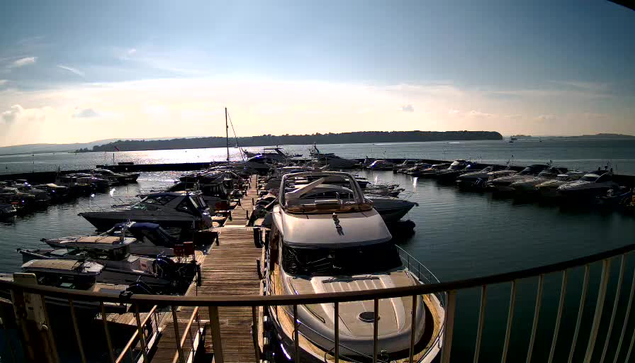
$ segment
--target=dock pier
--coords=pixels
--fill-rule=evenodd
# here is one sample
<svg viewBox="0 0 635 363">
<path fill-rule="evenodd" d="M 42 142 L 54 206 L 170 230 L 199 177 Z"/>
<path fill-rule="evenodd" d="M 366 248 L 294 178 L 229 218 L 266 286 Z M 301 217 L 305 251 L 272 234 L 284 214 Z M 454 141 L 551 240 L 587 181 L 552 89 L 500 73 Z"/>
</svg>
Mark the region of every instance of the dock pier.
<svg viewBox="0 0 635 363">
<path fill-rule="evenodd" d="M 209 358 L 214 351 L 212 344 L 211 334 L 221 334 L 223 362 L 234 363 L 253 362 L 257 361 L 252 330 L 252 307 L 223 307 L 197 310 L 191 307 L 180 307 L 167 319 L 156 347 L 151 361 L 155 363 L 193 362 L 193 349 L 204 349 L 204 354 L 196 350 L 197 360 L 202 356 Z M 215 229 L 219 236 L 218 244 L 213 245 L 201 265 L 202 282 L 201 286 L 192 286 L 185 296 L 220 296 L 259 295 L 261 283 L 257 270 L 257 261 L 262 255 L 262 249 L 255 247 L 253 240 L 253 228 L 245 226 L 253 209 L 252 200 L 257 197 L 257 186 L 256 177 L 251 177 L 249 189 L 243 196 L 239 205 L 233 210 L 231 220 L 227 220 L 224 226 Z M 217 311 L 219 317 L 220 331 L 216 332 L 204 328 L 211 315 Z M 178 339 L 185 342 L 180 353 L 176 347 Z M 178 358 L 181 353 L 183 359 Z M 176 315 L 176 324 L 173 322 Z"/>
</svg>

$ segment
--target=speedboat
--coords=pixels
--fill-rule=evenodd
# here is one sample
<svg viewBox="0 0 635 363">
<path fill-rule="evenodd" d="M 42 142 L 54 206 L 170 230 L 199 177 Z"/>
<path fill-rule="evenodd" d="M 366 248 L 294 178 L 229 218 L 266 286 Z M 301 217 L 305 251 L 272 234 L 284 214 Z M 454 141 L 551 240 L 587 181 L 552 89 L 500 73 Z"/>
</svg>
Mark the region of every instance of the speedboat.
<svg viewBox="0 0 635 363">
<path fill-rule="evenodd" d="M 371 200 L 373 204 L 373 208 L 380 214 L 385 223 L 392 223 L 397 222 L 407 214 L 414 206 L 418 206 L 417 203 L 406 200 L 393 197 L 383 196 L 367 196 L 369 200 Z"/>
<path fill-rule="evenodd" d="M 51 249 L 17 249 L 22 256 L 25 263 L 32 260 L 49 260 L 54 259 L 83 261 L 88 260 L 97 262 L 104 267 L 96 280 L 98 282 L 129 285 L 138 282 L 142 282 L 148 286 L 154 291 L 165 293 L 175 293 L 182 292 L 183 288 L 189 286 L 197 270 L 196 262 L 190 263 L 177 263 L 169 258 L 160 255 L 153 258 L 134 255 L 129 253 L 129 244 L 120 243 L 120 244 L 109 243 L 114 237 L 100 238 L 101 242 L 89 243 L 84 242 L 66 243 L 69 248 Z"/>
<path fill-rule="evenodd" d="M 55 248 L 90 248 L 96 244 L 99 244 L 103 250 L 109 244 L 115 249 L 121 246 L 127 246 L 131 254 L 155 257 L 160 255 L 171 257 L 175 255 L 174 251 L 174 247 L 179 244 L 178 239 L 172 236 L 159 225 L 154 223 L 148 223 L 131 222 L 127 223 L 120 223 L 102 234 L 96 235 L 90 235 L 68 236 L 48 239 L 44 238 L 41 241 Z"/>
<path fill-rule="evenodd" d="M 97 282 L 97 278 L 102 272 L 104 266 L 96 262 L 58 259 L 35 259 L 22 264 L 22 273 L 0 274 L 0 280 L 12 282 L 17 282 L 34 284 L 81 291 L 111 294 L 118 296 L 126 293 L 155 294 L 150 288 L 139 282 L 130 285 L 105 283 Z M 100 307 L 100 302 L 76 300 L 73 305 L 77 310 L 96 312 Z M 47 296 L 44 301 L 51 307 L 68 309 L 69 303 L 68 298 Z M 108 312 L 125 312 L 128 307 L 124 304 L 104 302 L 104 309 Z M 0 296 L 10 298 L 11 290 L 0 289 Z"/>
<path fill-rule="evenodd" d="M 280 203 L 273 208 L 273 222 L 264 264 L 266 293 L 272 295 L 286 295 L 347 292 L 419 285 L 424 282 L 403 261 L 386 225 L 371 203 L 364 196 L 354 177 L 347 173 L 316 172 L 284 175 L 279 192 Z M 334 357 L 335 321 L 339 321 L 339 358 L 348 361 L 367 361 L 373 357 L 373 333 L 375 318 L 372 300 L 339 303 L 339 315 L 335 316 L 334 304 L 299 305 L 297 309 L 296 323 L 290 306 L 270 306 L 268 312 L 284 353 L 291 361 L 320 362 L 329 361 Z M 414 330 L 416 352 L 414 356 L 416 362 L 431 362 L 440 351 L 445 313 L 441 303 L 442 295 L 425 295 L 417 298 L 414 325 L 410 316 L 413 308 L 411 296 L 379 300 L 377 343 L 383 361 L 407 362 L 411 336 Z M 300 356 L 295 356 L 293 337 L 296 324 L 300 338 Z M 349 184 L 345 187 L 341 185 L 343 181 Z"/>
<path fill-rule="evenodd" d="M 453 183 L 460 175 L 474 171 L 482 170 L 486 165 L 475 163 L 469 162 L 465 162 L 462 160 L 453 162 L 449 168 L 444 170 L 439 171 L 435 176 L 436 180 L 440 183 Z"/>
<path fill-rule="evenodd" d="M 97 168 L 91 171 L 96 176 L 107 180 L 113 185 L 119 185 L 131 183 L 135 183 L 140 175 L 139 173 L 117 173 L 112 171 L 108 169 Z"/>
<path fill-rule="evenodd" d="M 206 203 L 199 195 L 186 192 L 164 192 L 148 194 L 139 202 L 123 209 L 101 212 L 85 212 L 79 214 L 92 224 L 101 232 L 109 229 L 116 224 L 130 220 L 141 222 L 149 222 L 158 224 L 165 228 L 177 228 L 184 232 L 193 230 L 212 227 L 212 220 Z"/>
<path fill-rule="evenodd" d="M 514 189 L 511 184 L 518 181 L 533 177 L 537 175 L 542 171 L 548 168 L 550 166 L 546 164 L 534 164 L 526 167 L 519 172 L 508 176 L 504 176 L 498 177 L 494 179 L 490 179 L 487 184 L 488 189 L 491 189 L 492 191 L 504 193 L 507 192 L 513 192 Z"/>
<path fill-rule="evenodd" d="M 374 160 L 367 168 L 367 169 L 372 170 L 378 170 L 380 171 L 391 170 L 393 169 L 395 164 L 389 161 L 385 160 Z"/>
<path fill-rule="evenodd" d="M 359 166 L 359 162 L 357 160 L 347 159 L 343 158 L 332 153 L 322 153 L 317 147 L 315 143 L 310 150 L 310 156 L 320 164 L 326 165 L 330 168 L 335 169 L 350 169 Z"/>
<path fill-rule="evenodd" d="M 535 187 L 541 198 L 546 198 L 548 199 L 555 198 L 559 197 L 558 188 L 563 185 L 579 179 L 586 174 L 579 171 L 573 171 L 565 174 L 558 175 L 555 179 L 548 180 L 539 184 Z"/>
<path fill-rule="evenodd" d="M 529 177 L 513 182 L 510 186 L 516 193 L 531 194 L 537 192 L 535 187 L 539 184 L 554 179 L 559 175 L 565 174 L 568 170 L 565 168 L 549 167 L 538 174 L 534 177 Z"/>
<path fill-rule="evenodd" d="M 609 171 L 600 170 L 596 172 L 586 174 L 578 180 L 561 185 L 558 189 L 558 193 L 563 197 L 573 202 L 580 201 L 586 201 L 597 197 L 606 195 L 609 190 L 614 189 L 619 189 L 619 184 L 613 181 L 613 173 Z"/>
<path fill-rule="evenodd" d="M 13 216 L 17 214 L 17 210 L 13 204 L 10 204 L 0 203 L 0 220 L 8 218 Z"/>
<path fill-rule="evenodd" d="M 438 164 L 434 164 L 426 168 L 418 170 L 416 170 L 410 173 L 411 176 L 422 178 L 431 178 L 435 176 L 436 176 L 436 174 L 442 170 L 446 169 L 452 164 L 448 163 L 442 163 Z"/>
<path fill-rule="evenodd" d="M 463 189 L 480 188 L 478 189 L 484 188 L 485 184 L 493 173 L 504 169 L 504 167 L 497 165 L 490 165 L 478 171 L 472 171 L 462 174 L 457 177 L 456 183 L 459 188 Z"/>
</svg>

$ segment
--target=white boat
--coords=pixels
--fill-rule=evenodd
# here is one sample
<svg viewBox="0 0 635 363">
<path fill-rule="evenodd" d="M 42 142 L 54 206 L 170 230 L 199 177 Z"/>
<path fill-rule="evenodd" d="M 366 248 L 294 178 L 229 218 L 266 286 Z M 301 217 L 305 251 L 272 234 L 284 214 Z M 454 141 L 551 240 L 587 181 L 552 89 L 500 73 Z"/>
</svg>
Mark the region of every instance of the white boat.
<svg viewBox="0 0 635 363">
<path fill-rule="evenodd" d="M 549 167 L 538 174 L 534 177 L 529 177 L 515 181 L 510 186 L 515 192 L 520 193 L 532 193 L 536 192 L 536 186 L 546 181 L 554 179 L 559 175 L 565 174 L 568 170 L 565 168 Z"/>
<path fill-rule="evenodd" d="M 515 182 L 527 179 L 532 178 L 537 175 L 542 171 L 548 168 L 550 166 L 546 164 L 534 164 L 526 167 L 518 173 L 513 173 L 512 175 L 504 176 L 500 176 L 489 180 L 487 184 L 488 188 L 496 192 L 514 192 L 514 188 L 510 185 Z"/>
<path fill-rule="evenodd" d="M 402 199 L 386 196 L 367 196 L 373 202 L 373 207 L 381 216 L 385 223 L 392 223 L 397 222 L 407 214 L 414 206 L 418 206 L 417 203 Z"/>
<path fill-rule="evenodd" d="M 582 173 L 584 172 L 575 171 L 564 174 L 560 174 L 554 179 L 548 180 L 536 185 L 536 189 L 539 194 L 541 198 L 556 198 L 559 196 L 558 192 L 558 188 L 563 185 L 579 179 L 586 174 Z"/>
<path fill-rule="evenodd" d="M 423 282 L 410 270 L 404 266 L 397 247 L 391 241 L 392 237 L 381 217 L 364 196 L 353 176 L 345 173 L 322 172 L 289 174 L 283 177 L 279 194 L 281 202 L 273 209 L 273 223 L 266 255 L 265 272 L 267 294 L 280 295 L 327 293 L 419 285 Z M 269 312 L 276 330 L 281 339 L 282 350 L 293 361 L 332 362 L 334 351 L 334 319 L 339 319 L 340 358 L 349 361 L 364 361 L 373 356 L 373 333 L 374 319 L 373 302 L 339 303 L 339 316 L 335 317 L 333 304 L 320 304 L 298 307 L 297 316 L 300 337 L 301 357 L 293 357 L 293 314 L 290 307 L 270 307 Z M 407 362 L 411 333 L 414 328 L 417 351 L 414 355 L 416 362 L 431 362 L 439 352 L 445 312 L 437 295 L 426 295 L 417 299 L 415 326 L 411 325 L 412 297 L 379 300 L 379 319 L 377 340 L 383 360 Z M 348 187 L 342 186 L 342 182 L 348 182 Z"/>
<path fill-rule="evenodd" d="M 119 295 L 125 292 L 151 294 L 142 284 L 135 284 L 131 286 L 126 284 L 114 284 L 97 282 L 97 278 L 102 272 L 104 266 L 98 263 L 89 261 L 80 261 L 57 259 L 49 259 L 45 260 L 32 260 L 22 265 L 23 273 L 7 274 L 0 274 L 0 280 L 12 282 L 18 282 L 83 291 Z M 95 312 L 101 307 L 99 302 L 75 300 L 74 307 L 79 310 Z M 69 302 L 68 298 L 46 297 L 45 301 L 50 307 L 63 308 L 69 308 Z M 110 303 L 103 303 L 107 312 L 125 312 L 127 308 L 126 304 Z M 10 291 L 0 289 L 0 296 L 10 299 Z"/>
<path fill-rule="evenodd" d="M 613 176 L 612 172 L 599 170 L 601 171 L 586 174 L 578 180 L 561 185 L 558 189 L 558 193 L 562 196 L 573 201 L 583 201 L 605 195 L 610 189 L 619 189 L 619 184 L 613 181 Z"/>
</svg>

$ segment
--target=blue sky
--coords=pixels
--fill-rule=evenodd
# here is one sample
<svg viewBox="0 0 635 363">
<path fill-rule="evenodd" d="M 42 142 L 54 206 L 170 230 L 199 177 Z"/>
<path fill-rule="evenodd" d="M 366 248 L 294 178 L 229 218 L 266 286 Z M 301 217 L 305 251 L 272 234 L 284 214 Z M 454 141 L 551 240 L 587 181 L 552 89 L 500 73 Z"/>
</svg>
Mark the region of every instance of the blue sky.
<svg viewBox="0 0 635 363">
<path fill-rule="evenodd" d="M 465 1 L 247 1 L 225 2 L 203 1 L 14 1 L 4 3 L 0 23 L 0 146 L 36 142 L 75 142 L 114 137 L 155 137 L 223 134 L 222 107 L 229 106 L 239 134 L 333 132 L 359 130 L 496 130 L 505 134 L 526 133 L 545 135 L 618 132 L 635 134 L 635 12 L 606 1 Z"/>
</svg>

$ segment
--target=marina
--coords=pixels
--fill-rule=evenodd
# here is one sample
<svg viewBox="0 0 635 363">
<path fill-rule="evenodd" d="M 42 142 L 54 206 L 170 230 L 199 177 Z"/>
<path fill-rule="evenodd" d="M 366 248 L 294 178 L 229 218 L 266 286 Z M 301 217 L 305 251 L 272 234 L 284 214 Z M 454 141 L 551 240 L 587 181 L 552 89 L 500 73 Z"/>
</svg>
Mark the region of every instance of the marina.
<svg viewBox="0 0 635 363">
<path fill-rule="evenodd" d="M 113 201 L 112 191 L 128 190 L 129 196 L 119 205 L 135 205 L 138 194 L 174 197 L 178 194 L 155 194 L 180 184 L 187 187 L 193 177 L 205 182 L 199 187 L 215 222 L 209 230 L 202 230 L 191 235 L 197 247 L 195 259 L 200 266 L 199 273 L 182 297 L 171 295 L 155 295 L 153 307 L 140 294 L 138 304 L 143 304 L 138 320 L 135 316 L 135 292 L 131 297 L 133 304 L 120 313 L 107 313 L 108 331 L 130 331 L 130 339 L 119 339 L 118 348 L 112 348 L 114 361 L 130 357 L 160 362 L 188 361 L 192 359 L 238 362 L 267 360 L 274 361 L 294 360 L 296 349 L 315 351 L 322 348 L 310 348 L 309 333 L 300 330 L 300 335 L 294 336 L 293 320 L 286 321 L 286 336 L 274 333 L 272 321 L 280 321 L 270 315 L 273 311 L 284 315 L 302 313 L 301 307 L 272 309 L 267 298 L 267 249 L 271 225 L 266 221 L 284 174 L 303 172 L 314 173 L 307 165 L 275 166 L 268 175 L 260 176 L 247 172 L 242 182 L 226 172 L 232 169 L 241 174 L 236 164 L 230 167 L 220 166 L 190 175 L 172 171 L 158 172 L 141 172 L 137 184 L 113 187 L 110 193 L 78 198 L 79 204 L 58 204 L 46 210 L 18 216 L 14 222 L 4 223 L 3 228 L 40 221 L 55 210 L 74 209 L 73 205 L 94 204 L 91 208 L 109 208 Z M 599 208 L 595 203 L 576 206 L 573 211 L 566 206 L 556 204 L 528 203 L 512 196 L 478 190 L 465 191 L 455 185 L 462 174 L 483 173 L 465 165 L 461 173 L 453 172 L 454 183 L 433 178 L 420 178 L 406 174 L 399 166 L 411 168 L 429 163 L 420 159 L 409 162 L 394 160 L 390 169 L 378 171 L 360 168 L 352 170 L 365 195 L 381 213 L 381 198 L 394 198 L 411 203 L 393 220 L 382 214 L 400 251 L 401 263 L 420 279 L 438 275 L 422 286 L 444 286 L 444 281 L 460 280 L 476 274 L 481 276 L 509 272 L 499 261 L 516 266 L 515 271 L 533 267 L 535 263 L 514 253 L 525 244 L 547 265 L 572 258 L 571 248 L 540 233 L 552 234 L 559 228 L 570 232 L 580 228 L 580 236 L 574 257 L 620 247 L 634 224 L 633 217 L 619 210 Z M 478 314 L 478 298 L 467 292 L 449 298 L 446 291 L 440 288 L 424 296 L 422 301 L 430 301 L 432 295 L 444 306 L 438 313 L 425 313 L 436 318 L 425 323 L 437 327 L 430 337 L 437 337 L 434 354 L 417 353 L 411 348 L 405 350 L 405 361 L 411 351 L 416 361 L 445 361 L 442 348 L 447 335 L 444 327 L 448 322 L 447 309 L 453 297 L 460 302 L 457 313 L 463 322 L 473 325 L 478 321 L 483 337 L 495 338 L 501 317 L 493 313 L 483 326 L 485 317 Z M 491 235 L 484 235 L 482 241 L 470 231 L 483 223 L 483 218 L 494 219 L 507 214 L 507 222 L 497 225 L 499 237 L 494 241 L 515 240 L 516 245 L 491 244 Z M 516 314 L 507 334 L 515 332 L 516 340 L 503 339 L 507 355 L 518 358 L 522 353 L 519 327 L 531 322 L 532 314 Z M 331 293 L 304 292 L 297 297 L 313 296 L 317 299 L 338 299 L 342 294 L 339 315 L 346 311 L 346 298 L 370 297 L 368 290 Z M 454 359 L 461 360 L 472 355 L 464 349 L 476 338 L 463 329 L 453 332 Z M 445 233 L 441 219 L 455 215 L 472 216 L 462 223 L 470 228 L 458 229 L 444 237 L 435 233 Z M 506 312 L 505 297 L 510 291 L 492 286 L 487 297 L 489 310 L 496 306 Z M 514 310 L 525 310 L 534 303 L 526 289 L 512 288 Z M 604 228 L 596 228 L 595 232 L 604 235 L 603 245 L 594 244 L 593 230 L 589 230 L 587 224 L 594 219 L 596 224 L 610 222 L 613 229 L 622 233 L 606 236 Z M 543 303 L 547 308 L 556 302 L 549 295 L 557 296 L 558 284 L 546 277 L 541 283 L 546 294 Z M 484 339 L 481 355 L 490 359 L 498 354 L 499 344 Z M 381 361 L 388 350 L 382 349 L 365 353 L 365 359 Z M 352 351 L 343 340 L 339 352 L 342 361 L 351 360 Z M 571 271 L 569 292 L 574 291 L 581 278 L 579 270 Z M 335 182 L 334 196 L 346 201 L 348 189 Z M 76 227 L 68 235 L 80 233 L 93 234 L 94 229 L 87 223 L 81 230 Z M 152 331 L 144 331 L 142 340 L 134 327 L 156 324 Z M 630 279 L 631 273 L 618 273 L 613 266 L 612 278 Z M 531 232 L 532 240 L 514 238 L 522 230 Z M 476 248 L 484 258 L 476 264 L 471 255 Z M 331 192 L 311 186 L 313 195 L 326 195 Z M 626 313 L 626 303 L 624 299 L 615 302 L 617 309 Z M 562 308 L 575 309 L 578 303 L 569 298 Z M 534 355 L 548 354 L 538 342 Z M 534 330 L 540 335 L 551 330 L 537 325 Z M 584 333 L 593 333 L 592 328 L 583 324 L 579 329 Z M 542 228 L 529 229 L 537 220 L 541 220 Z M 104 322 L 98 313 L 94 329 Z M 378 304 L 380 315 L 386 315 L 383 303 Z M 183 233 L 175 233 L 172 238 L 182 241 Z M 212 185 L 232 186 L 230 192 Z M 598 293 L 594 282 L 587 293 Z M 446 268 L 450 259 L 457 268 Z M 632 260 L 626 259 L 623 266 L 630 266 Z M 523 168 L 517 166 L 510 170 L 514 173 Z M 334 207 L 327 202 L 320 209 Z M 567 354 L 560 347 L 555 354 Z M 415 342 L 414 347 L 421 349 L 425 346 Z M 410 306 L 410 297 L 401 297 Z M 544 311 L 544 316 L 549 316 L 553 311 Z M 348 338 L 341 334 L 335 340 Z M 220 206 L 224 197 L 227 206 Z M 13 272 L 20 267 L 14 263 Z M 373 310 L 371 297 L 370 305 L 371 316 Z M 417 265 L 419 258 L 425 265 Z M 522 216 L 530 212 L 531 218 Z"/>
</svg>

